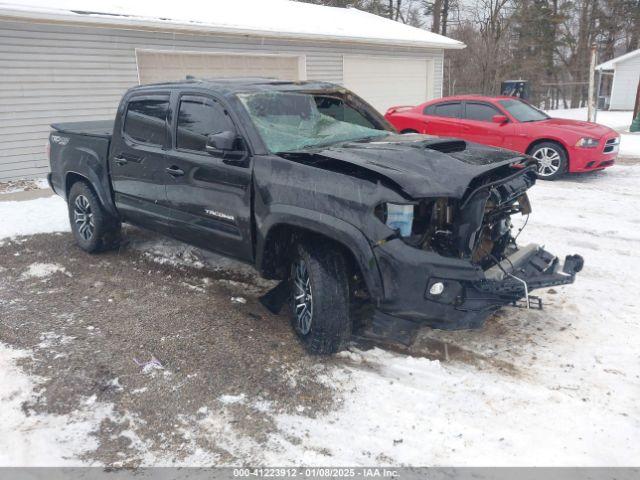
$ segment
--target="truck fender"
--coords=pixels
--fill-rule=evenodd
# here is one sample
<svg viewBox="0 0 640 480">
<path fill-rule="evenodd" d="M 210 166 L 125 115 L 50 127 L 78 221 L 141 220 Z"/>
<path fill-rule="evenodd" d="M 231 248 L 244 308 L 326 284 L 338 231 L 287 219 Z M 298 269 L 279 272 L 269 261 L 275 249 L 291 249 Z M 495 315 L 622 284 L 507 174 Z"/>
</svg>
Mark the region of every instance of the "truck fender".
<svg viewBox="0 0 640 480">
<path fill-rule="evenodd" d="M 81 177 L 87 181 L 94 190 L 100 201 L 106 210 L 115 217 L 120 217 L 114 204 L 109 181 L 110 177 L 104 165 L 104 161 L 99 158 L 96 153 L 87 148 L 81 147 L 76 147 L 71 151 L 65 151 L 62 158 L 64 158 L 64 168 L 65 174 L 63 195 L 66 200 L 66 194 L 70 187 L 69 181 L 74 177 Z"/>
<path fill-rule="evenodd" d="M 315 211 L 288 205 L 269 205 L 270 212 L 257 224 L 256 261 L 256 266 L 262 273 L 265 254 L 265 244 L 269 234 L 274 227 L 287 226 L 309 231 L 328 237 L 342 245 L 350 251 L 359 267 L 371 298 L 375 302 L 383 300 L 384 294 L 383 285 L 376 258 L 370 244 L 363 233 L 354 226 L 335 217 Z"/>
</svg>

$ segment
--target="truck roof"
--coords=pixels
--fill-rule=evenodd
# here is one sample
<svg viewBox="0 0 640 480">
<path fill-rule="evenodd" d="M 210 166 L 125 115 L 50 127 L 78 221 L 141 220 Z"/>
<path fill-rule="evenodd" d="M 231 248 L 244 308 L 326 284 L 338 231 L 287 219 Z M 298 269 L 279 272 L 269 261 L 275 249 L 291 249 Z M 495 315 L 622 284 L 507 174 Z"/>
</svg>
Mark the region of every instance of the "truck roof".
<svg viewBox="0 0 640 480">
<path fill-rule="evenodd" d="M 159 88 L 180 89 L 198 87 L 198 88 L 214 90 L 223 94 L 232 94 L 244 92 L 263 91 L 320 90 L 333 90 L 342 89 L 343 87 L 329 82 L 313 81 L 288 81 L 265 77 L 223 77 L 219 78 L 209 78 L 205 79 L 197 78 L 188 78 L 181 81 L 152 84 L 136 86 L 131 89 L 133 91 L 155 90 Z"/>
</svg>

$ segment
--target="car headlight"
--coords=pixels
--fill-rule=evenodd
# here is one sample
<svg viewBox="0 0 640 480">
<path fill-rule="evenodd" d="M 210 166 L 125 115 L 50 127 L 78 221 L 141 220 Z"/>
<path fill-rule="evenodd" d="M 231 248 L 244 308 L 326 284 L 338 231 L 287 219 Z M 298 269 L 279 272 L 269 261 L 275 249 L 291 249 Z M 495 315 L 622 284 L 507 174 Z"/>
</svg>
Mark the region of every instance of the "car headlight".
<svg viewBox="0 0 640 480">
<path fill-rule="evenodd" d="M 383 203 L 377 207 L 375 213 L 378 218 L 390 228 L 394 230 L 398 230 L 402 237 L 407 237 L 411 236 L 414 217 L 414 204 L 405 204 Z"/>
<path fill-rule="evenodd" d="M 597 147 L 599 143 L 599 139 L 588 137 L 582 137 L 576 144 L 577 147 L 588 148 L 593 148 Z"/>
</svg>

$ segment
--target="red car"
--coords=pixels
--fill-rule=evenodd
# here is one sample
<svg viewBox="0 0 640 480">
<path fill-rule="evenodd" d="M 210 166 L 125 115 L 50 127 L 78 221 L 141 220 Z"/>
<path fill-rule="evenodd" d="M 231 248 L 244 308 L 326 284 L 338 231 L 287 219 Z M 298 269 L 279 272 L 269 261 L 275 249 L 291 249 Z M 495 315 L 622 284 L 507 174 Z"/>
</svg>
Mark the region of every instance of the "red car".
<svg viewBox="0 0 640 480">
<path fill-rule="evenodd" d="M 391 107 L 384 116 L 402 133 L 424 133 L 433 135 L 455 137 L 470 141 L 526 153 L 536 158 L 539 164 L 538 173 L 540 177 L 549 180 L 557 178 L 566 172 L 583 172 L 603 169 L 614 164 L 618 150 L 620 138 L 614 130 L 598 124 L 574 120 L 553 118 L 519 98 L 468 95 L 442 98 L 413 107 Z"/>
</svg>

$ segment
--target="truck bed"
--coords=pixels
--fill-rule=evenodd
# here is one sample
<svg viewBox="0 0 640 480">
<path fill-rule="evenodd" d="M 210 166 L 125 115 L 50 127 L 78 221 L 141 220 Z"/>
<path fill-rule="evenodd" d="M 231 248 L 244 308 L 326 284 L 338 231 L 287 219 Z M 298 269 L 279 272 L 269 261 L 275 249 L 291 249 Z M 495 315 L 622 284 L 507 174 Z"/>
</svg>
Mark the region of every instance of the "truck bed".
<svg viewBox="0 0 640 480">
<path fill-rule="evenodd" d="M 114 120 L 101 120 L 97 121 L 68 122 L 52 124 L 51 127 L 60 133 L 99 137 L 110 139 L 113 132 Z"/>
<path fill-rule="evenodd" d="M 70 186 L 68 183 L 69 175 L 82 177 L 92 185 L 103 205 L 111 214 L 117 215 L 111 195 L 111 189 L 108 160 L 114 120 L 105 121 L 91 121 L 56 123 L 51 125 L 52 129 L 49 139 L 51 172 L 49 177 L 50 183 L 55 192 L 66 198 Z"/>
</svg>

